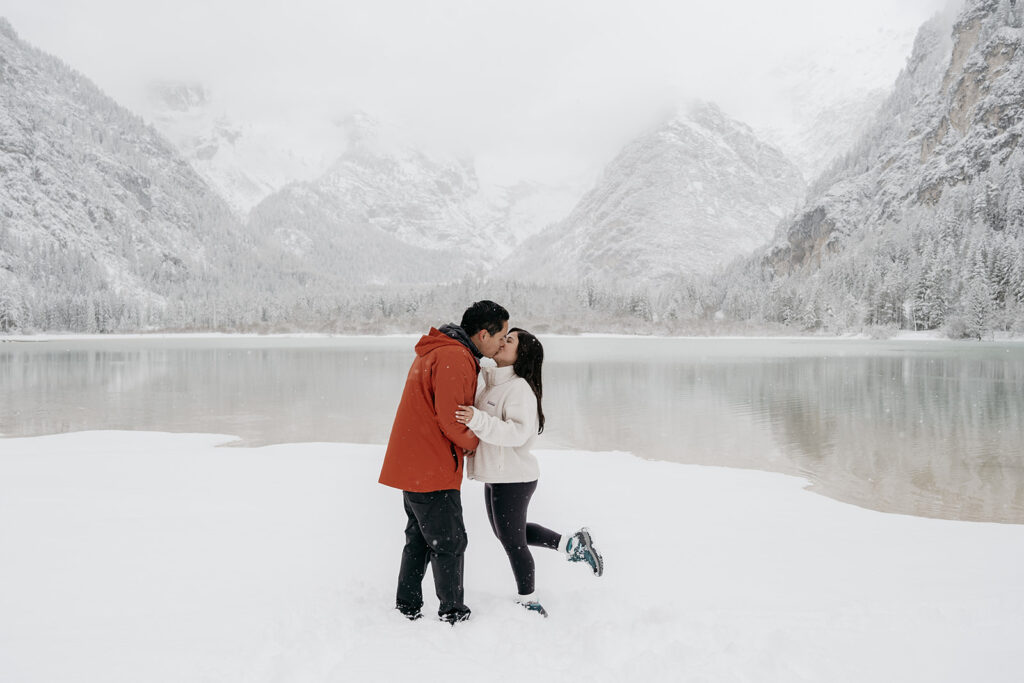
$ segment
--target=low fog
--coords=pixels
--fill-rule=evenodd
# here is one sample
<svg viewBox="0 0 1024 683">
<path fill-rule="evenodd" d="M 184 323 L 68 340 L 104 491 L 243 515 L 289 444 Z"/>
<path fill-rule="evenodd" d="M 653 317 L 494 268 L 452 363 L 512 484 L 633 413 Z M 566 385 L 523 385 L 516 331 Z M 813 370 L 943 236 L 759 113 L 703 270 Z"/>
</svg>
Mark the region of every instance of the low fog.
<svg viewBox="0 0 1024 683">
<path fill-rule="evenodd" d="M 312 0 L 252 3 L 239 0 L 179 0 L 173 3 L 99 0 L 86 4 L 69 0 L 4 0 L 0 9 L 24 39 L 68 62 L 126 106 L 141 110 L 148 84 L 157 81 L 201 83 L 210 93 L 213 104 L 231 118 L 304 131 L 313 141 L 342 132 L 335 125 L 353 110 L 366 111 L 420 146 L 474 159 L 482 176 L 497 183 L 527 178 L 547 182 L 571 182 L 595 173 L 624 143 L 690 98 L 713 100 L 732 116 L 757 128 L 794 126 L 793 92 L 809 74 L 855 88 L 891 83 L 905 62 L 917 27 L 946 4 L 945 0 L 782 1 L 769 3 L 746 0 L 730 3 L 660 2 L 431 2 L 399 1 L 330 3 Z"/>
</svg>

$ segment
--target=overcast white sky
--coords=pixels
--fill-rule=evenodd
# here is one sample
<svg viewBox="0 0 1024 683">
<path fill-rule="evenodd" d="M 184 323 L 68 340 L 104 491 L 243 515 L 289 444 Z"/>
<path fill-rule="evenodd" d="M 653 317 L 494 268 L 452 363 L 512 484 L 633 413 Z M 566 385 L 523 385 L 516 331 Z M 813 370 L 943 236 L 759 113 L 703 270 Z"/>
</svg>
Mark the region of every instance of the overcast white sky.
<svg viewBox="0 0 1024 683">
<path fill-rule="evenodd" d="M 311 0 L 0 0 L 0 10 L 23 39 L 63 59 L 127 106 L 134 106 L 148 80 L 201 80 L 236 117 L 286 119 L 336 117 L 353 108 L 365 110 L 448 152 L 478 157 L 485 173 L 499 179 L 529 176 L 548 181 L 574 177 L 603 161 L 682 98 L 693 97 L 717 101 L 729 114 L 758 126 L 778 109 L 778 90 L 770 78 L 774 67 L 817 54 L 877 43 L 880 31 L 909 35 L 948 0 L 737 0 L 733 2 L 632 0 L 628 2 L 531 0 L 367 0 L 363 2 Z M 894 79 L 907 55 L 865 55 L 877 71 L 881 59 Z M 836 77 L 858 79 L 854 65 Z"/>
</svg>

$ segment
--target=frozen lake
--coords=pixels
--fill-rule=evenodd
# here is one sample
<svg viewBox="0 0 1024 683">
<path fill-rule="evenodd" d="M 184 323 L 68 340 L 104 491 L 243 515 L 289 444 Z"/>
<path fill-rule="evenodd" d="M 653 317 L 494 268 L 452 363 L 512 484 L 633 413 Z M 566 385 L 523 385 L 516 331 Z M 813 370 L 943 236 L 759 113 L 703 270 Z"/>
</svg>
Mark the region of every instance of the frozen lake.
<svg viewBox="0 0 1024 683">
<path fill-rule="evenodd" d="M 879 510 L 954 519 L 1024 523 L 1024 344 L 837 340 L 689 339 L 584 337 L 546 337 L 545 408 L 549 426 L 538 447 L 630 451 L 641 457 L 685 463 L 763 469 L 804 476 L 825 495 Z M 413 337 L 359 338 L 225 338 L 79 339 L 0 343 L 0 434 L 26 436 L 86 430 L 107 429 L 236 434 L 249 446 L 301 442 L 385 443 L 412 354 Z"/>
</svg>

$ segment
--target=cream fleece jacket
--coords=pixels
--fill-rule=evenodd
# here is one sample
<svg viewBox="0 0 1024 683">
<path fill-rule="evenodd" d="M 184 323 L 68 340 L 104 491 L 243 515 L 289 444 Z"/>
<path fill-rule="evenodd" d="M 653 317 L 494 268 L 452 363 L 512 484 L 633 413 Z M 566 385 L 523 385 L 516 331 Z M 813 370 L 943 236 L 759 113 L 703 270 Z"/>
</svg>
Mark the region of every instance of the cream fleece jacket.
<svg viewBox="0 0 1024 683">
<path fill-rule="evenodd" d="M 473 418 L 467 426 L 479 437 L 480 443 L 474 456 L 466 458 L 466 474 L 469 478 L 487 483 L 507 483 L 536 481 L 539 477 L 539 464 L 530 449 L 537 437 L 538 422 L 536 398 L 528 382 L 515 374 L 512 367 L 486 367 L 481 369 L 482 383 L 478 388 Z"/>
</svg>

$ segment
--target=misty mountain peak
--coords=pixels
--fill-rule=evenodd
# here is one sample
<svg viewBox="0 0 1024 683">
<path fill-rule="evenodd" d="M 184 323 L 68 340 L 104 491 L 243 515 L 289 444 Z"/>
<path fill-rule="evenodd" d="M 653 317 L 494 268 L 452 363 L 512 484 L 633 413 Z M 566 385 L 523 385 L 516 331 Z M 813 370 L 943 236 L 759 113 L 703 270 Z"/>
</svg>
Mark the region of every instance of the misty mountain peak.
<svg viewBox="0 0 1024 683">
<path fill-rule="evenodd" d="M 13 27 L 5 17 L 0 17 L 0 34 L 2 34 L 13 40 L 18 40 L 18 36 Z"/>
<path fill-rule="evenodd" d="M 379 120 L 366 112 L 357 110 L 349 113 L 342 118 L 340 125 L 344 131 L 350 146 L 371 146 L 381 138 L 381 124 Z"/>
<path fill-rule="evenodd" d="M 209 92 L 205 86 L 197 82 L 171 81 L 154 81 L 147 86 L 147 96 L 151 103 L 163 109 L 178 112 L 188 112 L 204 108 L 209 104 L 210 100 Z"/>
<path fill-rule="evenodd" d="M 770 238 L 776 224 L 801 198 L 804 185 L 800 172 L 780 151 L 758 139 L 749 127 L 727 117 L 716 104 L 696 103 L 679 110 L 658 128 L 635 139 L 607 166 L 596 186 L 585 195 L 566 220 L 529 240 L 505 265 L 529 281 L 563 283 L 583 279 L 624 284 L 662 283 L 681 275 L 702 274 L 741 254 L 748 253 Z"/>
<path fill-rule="evenodd" d="M 696 124 L 712 130 L 720 130 L 729 125 L 743 125 L 736 121 L 730 121 L 718 105 L 712 102 L 700 100 L 694 100 L 678 108 L 668 123 L 669 126 L 680 125 Z"/>
</svg>

